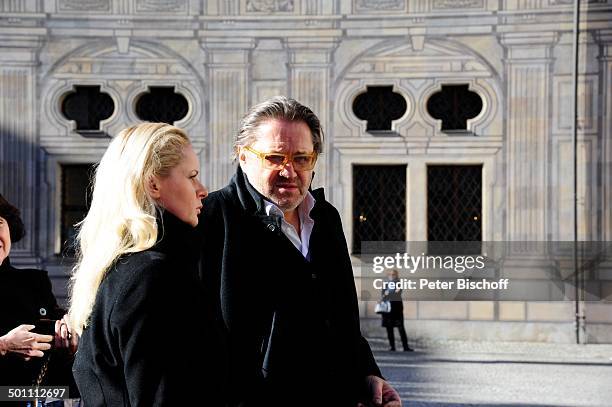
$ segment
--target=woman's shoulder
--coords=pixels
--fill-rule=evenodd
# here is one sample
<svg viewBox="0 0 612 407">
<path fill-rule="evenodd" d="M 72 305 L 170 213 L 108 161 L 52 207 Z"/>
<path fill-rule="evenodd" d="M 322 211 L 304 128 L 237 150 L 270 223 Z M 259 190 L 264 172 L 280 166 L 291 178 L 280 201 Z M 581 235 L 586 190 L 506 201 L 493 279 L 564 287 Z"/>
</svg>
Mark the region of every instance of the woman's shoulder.
<svg viewBox="0 0 612 407">
<path fill-rule="evenodd" d="M 168 260 L 167 254 L 152 250 L 146 250 L 140 252 L 125 254 L 120 257 L 111 268 L 107 276 L 107 280 L 115 280 L 119 282 L 126 283 L 132 281 L 141 281 L 152 278 L 164 269 L 164 266 Z"/>
<path fill-rule="evenodd" d="M 154 293 L 163 289 L 167 266 L 167 258 L 165 254 L 149 250 L 121 256 L 109 270 L 100 287 L 98 295 L 102 302 L 106 304 L 103 308 L 108 308 L 112 314 L 119 304 L 119 309 L 125 309 L 127 303 L 134 305 L 135 302 L 143 301 L 151 297 Z"/>
</svg>

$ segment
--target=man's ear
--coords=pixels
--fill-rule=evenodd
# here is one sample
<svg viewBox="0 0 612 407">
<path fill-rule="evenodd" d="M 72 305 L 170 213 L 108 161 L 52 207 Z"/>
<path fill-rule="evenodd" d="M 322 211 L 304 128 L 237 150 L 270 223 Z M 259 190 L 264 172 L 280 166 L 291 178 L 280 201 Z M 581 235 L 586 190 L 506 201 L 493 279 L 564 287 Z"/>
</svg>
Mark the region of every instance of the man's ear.
<svg viewBox="0 0 612 407">
<path fill-rule="evenodd" d="M 155 176 L 151 176 L 147 182 L 146 181 L 145 185 L 147 192 L 151 198 L 156 199 L 154 200 L 160 199 L 161 196 L 159 184 L 159 180 Z"/>
<path fill-rule="evenodd" d="M 239 164 L 242 168 L 245 165 L 246 161 L 246 154 L 243 148 L 240 148 L 238 152 L 238 158 Z"/>
</svg>

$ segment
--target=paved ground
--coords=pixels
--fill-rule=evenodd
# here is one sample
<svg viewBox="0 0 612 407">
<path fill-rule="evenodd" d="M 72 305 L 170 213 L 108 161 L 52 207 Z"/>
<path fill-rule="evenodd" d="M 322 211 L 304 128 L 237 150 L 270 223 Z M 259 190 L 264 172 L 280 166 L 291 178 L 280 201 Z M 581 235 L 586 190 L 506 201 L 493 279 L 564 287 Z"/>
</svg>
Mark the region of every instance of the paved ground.
<svg viewBox="0 0 612 407">
<path fill-rule="evenodd" d="M 388 345 L 383 339 L 370 339 L 376 358 L 385 376 L 401 394 L 405 406 L 433 407 L 462 406 L 494 407 L 521 406 L 583 406 L 612 407 L 612 345 L 571 345 L 528 343 L 481 343 L 454 341 L 434 342 L 416 344 L 416 353 L 386 351 Z"/>
</svg>

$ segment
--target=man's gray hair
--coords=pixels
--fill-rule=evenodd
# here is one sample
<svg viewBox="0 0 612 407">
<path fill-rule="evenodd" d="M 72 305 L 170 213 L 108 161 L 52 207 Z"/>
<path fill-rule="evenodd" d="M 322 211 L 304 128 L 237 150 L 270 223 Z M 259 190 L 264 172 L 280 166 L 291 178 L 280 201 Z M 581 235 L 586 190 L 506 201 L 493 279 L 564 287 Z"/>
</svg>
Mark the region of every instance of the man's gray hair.
<svg viewBox="0 0 612 407">
<path fill-rule="evenodd" d="M 303 105 L 297 101 L 283 96 L 276 96 L 252 107 L 244 116 L 241 121 L 239 130 L 234 143 L 234 158 L 236 158 L 240 148 L 252 145 L 257 140 L 257 128 L 266 121 L 275 119 L 289 121 L 293 122 L 302 121 L 309 127 L 311 133 L 314 150 L 317 154 L 322 153 L 323 137 L 323 131 L 318 117 L 313 113 L 311 109 Z"/>
</svg>

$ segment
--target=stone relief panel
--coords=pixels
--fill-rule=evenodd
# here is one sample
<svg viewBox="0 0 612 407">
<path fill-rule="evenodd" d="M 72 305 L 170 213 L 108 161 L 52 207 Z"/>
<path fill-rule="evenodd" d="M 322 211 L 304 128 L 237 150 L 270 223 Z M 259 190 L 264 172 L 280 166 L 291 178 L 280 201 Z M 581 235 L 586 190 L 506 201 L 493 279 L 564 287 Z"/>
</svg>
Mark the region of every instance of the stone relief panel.
<svg viewBox="0 0 612 407">
<path fill-rule="evenodd" d="M 109 12 L 111 8 L 111 0 L 59 0 L 58 9 L 60 11 L 64 11 L 68 12 L 75 11 L 85 11 L 92 12 L 92 11 L 105 12 L 103 11 Z"/>
<path fill-rule="evenodd" d="M 588 75 L 587 77 L 583 77 L 579 83 L 578 92 L 578 131 L 586 133 L 594 133 L 598 131 L 598 125 L 597 118 L 599 114 L 598 109 L 599 105 L 598 100 L 598 79 L 596 75 Z M 573 92 L 573 85 L 571 77 L 562 76 L 553 78 L 553 90 L 554 94 L 553 101 L 553 133 L 570 133 L 572 126 L 571 103 Z"/>
<path fill-rule="evenodd" d="M 485 0 L 434 0 L 432 4 L 432 9 L 435 10 L 458 9 L 480 9 L 484 7 Z"/>
<path fill-rule="evenodd" d="M 359 13 L 365 13 L 375 11 L 383 11 L 387 12 L 392 11 L 406 11 L 406 0 L 354 0 L 354 10 Z"/>
<path fill-rule="evenodd" d="M 429 137 L 440 134 L 440 122 L 430 117 L 425 108 L 425 104 L 431 94 L 438 91 L 443 84 L 469 84 L 469 89 L 477 93 L 482 99 L 483 104 L 481 114 L 468 121 L 468 131 L 481 136 L 497 136 L 501 134 L 501 104 L 503 94 L 495 73 L 491 71 L 483 61 L 460 46 L 442 41 L 430 40 L 422 50 L 416 51 L 406 42 L 382 43 L 353 63 L 352 67 L 348 69 L 338 86 L 338 92 L 334 98 L 342 108 L 337 110 L 340 115 L 339 123 L 343 123 L 349 131 L 338 129 L 338 134 L 354 137 L 362 137 L 367 136 L 364 128 L 347 106 L 351 106 L 353 98 L 367 85 L 383 85 L 398 84 L 397 89 L 405 89 L 408 101 L 415 100 L 411 108 L 414 112 L 409 121 L 401 120 L 393 125 L 394 131 L 404 137 L 420 136 Z"/>
<path fill-rule="evenodd" d="M 9 13 L 21 13 L 29 11 L 30 12 L 36 12 L 35 4 L 31 4 L 31 1 L 23 0 L 14 0 L 10 1 L 4 0 L 6 1 L 0 1 L 0 12 Z"/>
<path fill-rule="evenodd" d="M 573 142 L 569 136 L 556 138 L 553 142 L 551 182 L 553 190 L 552 196 L 553 214 L 555 218 L 552 224 L 553 240 L 571 240 L 573 236 L 573 223 L 567 220 L 573 219 L 573 209 L 574 193 L 571 181 L 574 177 L 573 166 L 566 164 L 573 162 Z M 588 187 L 596 183 L 598 144 L 592 135 L 579 140 L 577 148 L 578 170 L 578 189 L 577 193 L 578 213 L 578 240 L 588 241 L 599 238 L 595 235 L 596 214 L 595 205 L 595 188 Z"/>
<path fill-rule="evenodd" d="M 252 81 L 253 91 L 253 95 L 251 105 L 262 102 L 274 96 L 281 95 L 287 95 L 287 90 L 286 81 Z"/>
<path fill-rule="evenodd" d="M 295 0 L 246 0 L 244 4 L 244 10 L 248 13 L 293 13 L 295 10 Z"/>
<path fill-rule="evenodd" d="M 100 123 L 100 131 L 110 135 L 115 134 L 127 124 L 140 120 L 134 114 L 134 98 L 139 94 L 146 91 L 148 86 L 175 86 L 175 91 L 186 97 L 191 107 L 188 115 L 176 124 L 188 129 L 202 125 L 203 109 L 194 109 L 193 106 L 204 106 L 198 89 L 202 87 L 197 76 L 185 62 L 163 52 L 157 44 L 133 43 L 127 52 L 120 52 L 115 42 L 97 42 L 92 44 L 85 44 L 59 62 L 46 79 L 42 91 L 42 109 L 45 124 L 41 125 L 41 142 L 51 141 L 55 134 L 63 134 L 66 140 L 82 141 L 81 137 L 73 132 L 73 126 L 59 111 L 59 101 L 63 95 L 77 85 L 102 85 L 101 91 L 108 93 L 114 99 L 115 111 L 110 118 Z"/>
<path fill-rule="evenodd" d="M 414 50 L 410 44 L 399 45 L 395 43 L 386 44 L 375 52 L 366 54 L 352 67 L 347 75 L 352 78 L 361 78 L 365 76 L 380 77 L 406 77 L 419 78 L 436 76 L 441 77 L 453 76 L 460 73 L 470 77 L 479 76 L 492 76 L 485 64 L 474 57 L 449 44 L 444 44 L 429 40 L 423 50 Z"/>
<path fill-rule="evenodd" d="M 139 12 L 157 12 L 155 11 L 163 12 L 182 13 L 187 11 L 187 0 L 136 0 L 136 11 Z"/>
<path fill-rule="evenodd" d="M 549 5 L 573 5 L 575 1 L 576 0 L 549 0 Z M 586 3 L 605 3 L 608 1 L 606 0 L 587 0 Z"/>
</svg>

